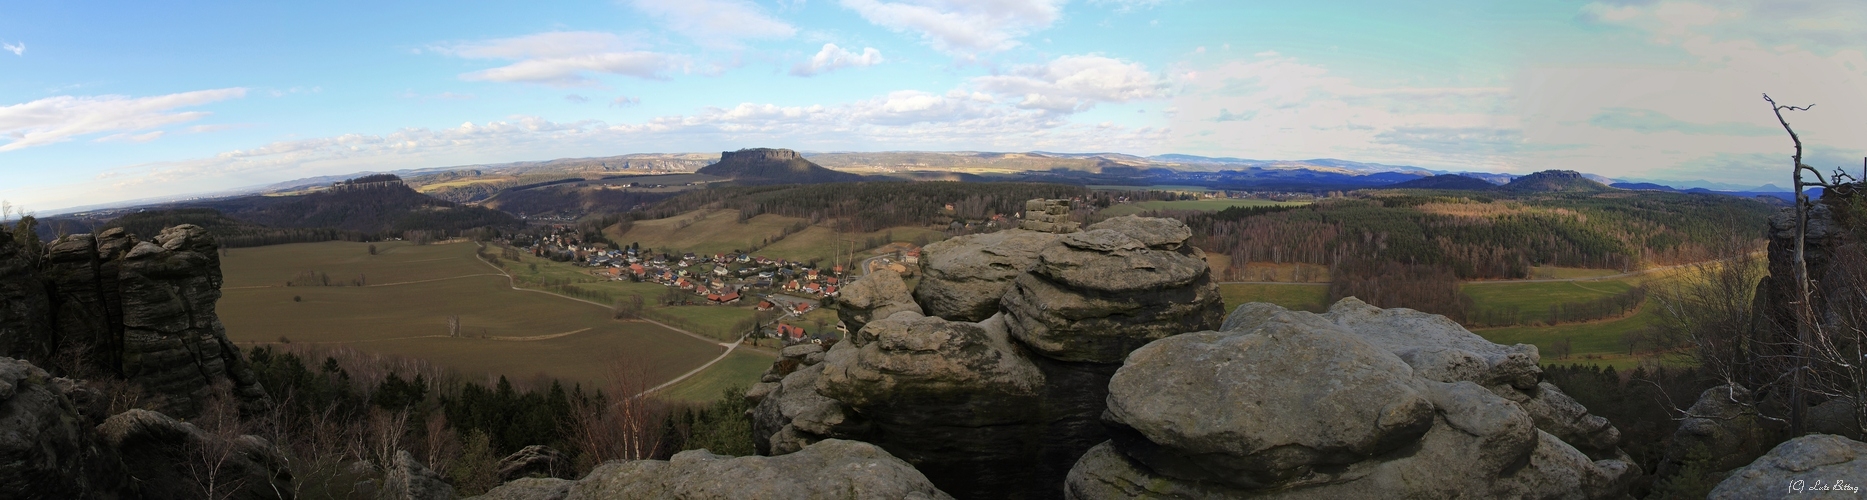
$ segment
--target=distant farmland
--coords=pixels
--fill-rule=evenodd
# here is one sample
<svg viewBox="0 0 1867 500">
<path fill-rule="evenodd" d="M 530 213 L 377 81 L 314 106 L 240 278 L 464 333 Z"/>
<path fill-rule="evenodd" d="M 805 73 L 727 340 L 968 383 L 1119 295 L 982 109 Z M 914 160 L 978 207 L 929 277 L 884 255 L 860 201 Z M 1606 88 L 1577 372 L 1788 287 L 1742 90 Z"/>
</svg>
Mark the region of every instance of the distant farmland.
<svg viewBox="0 0 1867 500">
<path fill-rule="evenodd" d="M 725 348 L 651 323 L 610 320 L 611 309 L 538 292 L 510 289 L 507 279 L 477 259 L 472 243 L 418 246 L 397 242 L 376 243 L 378 255 L 369 255 L 367 243 L 327 242 L 238 249 L 223 257 L 224 295 L 217 308 L 231 339 L 239 343 L 279 342 L 344 344 L 369 351 L 422 358 L 467 374 L 490 373 L 525 379 L 540 374 L 588 384 L 605 382 L 617 368 L 642 375 L 650 385 L 669 380 L 720 355 Z M 333 283 L 350 283 L 359 278 L 369 286 L 284 286 L 307 271 L 329 276 Z M 448 317 L 459 317 L 460 337 L 449 337 Z"/>
</svg>

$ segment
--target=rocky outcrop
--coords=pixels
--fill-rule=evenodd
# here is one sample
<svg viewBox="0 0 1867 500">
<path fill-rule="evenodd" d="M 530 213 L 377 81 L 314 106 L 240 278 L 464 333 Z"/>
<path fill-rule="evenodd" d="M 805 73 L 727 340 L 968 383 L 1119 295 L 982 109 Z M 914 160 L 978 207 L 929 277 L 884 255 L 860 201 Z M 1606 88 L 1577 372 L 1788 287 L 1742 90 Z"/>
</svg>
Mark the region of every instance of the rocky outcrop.
<svg viewBox="0 0 1867 500">
<path fill-rule="evenodd" d="M 845 289 L 861 291 L 834 304 L 853 333 L 820 356 L 787 353 L 749 393 L 759 453 L 781 456 L 826 439 L 854 439 L 873 443 L 913 465 L 946 492 L 962 498 L 1059 498 L 1063 479 L 1077 456 L 1109 436 L 1097 417 L 1104 411 L 1109 378 L 1133 348 L 1184 331 L 1215 328 L 1223 318 L 1222 304 L 1200 253 L 1184 243 L 1192 233 L 1176 220 L 1117 218 L 1065 236 L 1017 230 L 958 238 L 926 247 L 922 281 L 908 300 L 892 274 L 880 273 L 863 277 Z"/>
<path fill-rule="evenodd" d="M 398 450 L 395 455 L 393 462 L 384 475 L 382 497 L 389 500 L 453 500 L 455 489 L 438 474 L 427 468 L 406 451 Z"/>
<path fill-rule="evenodd" d="M 505 483 L 481 495 L 467 498 L 470 500 L 562 500 L 568 496 L 570 488 L 575 485 L 577 481 L 553 478 L 519 478 Z"/>
<path fill-rule="evenodd" d="M 1656 472 L 1658 477 L 1672 477 L 1692 459 L 1710 460 L 1704 470 L 1720 473 L 1742 467 L 1765 452 L 1764 445 L 1771 441 L 1764 421 L 1759 415 L 1751 392 L 1741 386 L 1728 385 L 1710 388 L 1702 392 L 1698 399 L 1686 412 L 1686 417 L 1675 431 Z"/>
<path fill-rule="evenodd" d="M 999 300 L 1010 288 L 1016 278 L 1036 265 L 1038 252 L 1059 238 L 1054 234 L 1022 230 L 1008 230 L 997 232 L 960 236 L 924 246 L 921 267 L 923 278 L 913 291 L 913 299 L 924 308 L 926 314 L 956 321 L 981 321 L 997 313 Z"/>
<path fill-rule="evenodd" d="M 1070 201 L 1061 199 L 1055 200 L 1047 200 L 1040 199 L 1027 201 L 1023 220 L 1020 222 L 1019 229 L 1050 233 L 1069 233 L 1074 232 L 1080 227 L 1080 223 L 1070 220 Z"/>
<path fill-rule="evenodd" d="M 1810 408 L 1808 415 L 1808 430 L 1813 433 L 1834 434 L 1856 440 L 1864 439 L 1861 425 L 1858 420 L 1859 410 L 1856 406 L 1854 397 L 1842 397 L 1829 400 Z"/>
<path fill-rule="evenodd" d="M 273 499 L 291 490 L 292 477 L 285 458 L 270 442 L 256 436 L 213 433 L 205 432 L 192 424 L 178 421 L 158 412 L 134 409 L 111 417 L 95 428 L 110 456 L 120 459 L 125 468 L 130 496 L 138 498 L 192 498 L 200 496 L 211 483 L 217 490 L 215 497 L 241 499 Z"/>
<path fill-rule="evenodd" d="M 1221 330 L 1172 336 L 1135 350 L 1111 381 L 1106 419 L 1114 438 L 1088 452 L 1076 464 L 1065 483 L 1069 498 L 1530 498 L 1602 498 L 1623 495 L 1639 472 L 1618 448 L 1618 432 L 1551 385 L 1539 383 L 1534 347 L 1494 345 L 1440 317 L 1403 309 L 1381 309 L 1346 298 L 1325 314 L 1288 311 L 1270 304 L 1243 305 L 1228 318 Z"/>
<path fill-rule="evenodd" d="M 68 235 L 46 245 L 42 259 L 26 258 L 9 235 L 0 229 L 0 292 L 7 300 L 0 308 L 0 355 L 19 357 L 67 371 L 120 377 L 138 384 L 164 401 L 163 413 L 191 417 L 213 383 L 230 382 L 248 411 L 267 407 L 267 396 L 227 337 L 215 311 L 222 281 L 217 241 L 201 227 L 182 225 L 166 229 L 146 242 L 115 228 L 96 235 Z"/>
<path fill-rule="evenodd" d="M 114 460 L 104 454 L 87 418 L 70 396 L 75 392 L 70 380 L 55 379 L 42 369 L 22 360 L 0 358 L 0 498 L 91 498 L 113 493 L 121 488 L 121 471 Z"/>
<path fill-rule="evenodd" d="M 574 472 L 572 465 L 555 449 L 540 445 L 530 445 L 504 458 L 497 464 L 496 468 L 499 479 L 502 483 L 521 478 L 530 477 L 569 479 Z"/>
<path fill-rule="evenodd" d="M 816 499 L 941 499 L 952 498 L 936 488 L 915 468 L 871 444 L 833 439 L 819 442 L 790 454 L 774 457 L 727 457 L 700 450 L 680 452 L 667 461 L 643 460 L 604 463 L 570 487 L 566 500 L 695 498 Z"/>
<path fill-rule="evenodd" d="M 1734 472 L 1714 488 L 1707 498 L 1719 500 L 1730 499 L 1761 500 L 1795 498 L 1833 499 L 1858 498 L 1867 476 L 1867 444 L 1835 435 L 1815 434 L 1804 436 L 1784 442 L 1750 464 Z"/>
</svg>

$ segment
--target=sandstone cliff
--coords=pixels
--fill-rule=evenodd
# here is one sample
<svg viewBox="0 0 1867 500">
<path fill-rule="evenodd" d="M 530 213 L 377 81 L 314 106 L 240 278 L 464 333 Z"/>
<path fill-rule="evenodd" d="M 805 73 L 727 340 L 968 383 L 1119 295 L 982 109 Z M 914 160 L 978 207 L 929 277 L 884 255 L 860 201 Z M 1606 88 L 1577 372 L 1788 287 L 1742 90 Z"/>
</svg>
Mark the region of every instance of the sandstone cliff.
<svg viewBox="0 0 1867 500">
<path fill-rule="evenodd" d="M 45 245 L 45 254 L 35 259 L 23 254 L 11 236 L 0 228 L 0 295 L 7 299 L 0 309 L 0 355 L 25 359 L 70 375 L 119 377 L 139 385 L 164 400 L 163 413 L 190 417 L 213 383 L 230 382 L 249 410 L 267 406 L 267 396 L 227 337 L 215 311 L 222 283 L 217 241 L 204 230 L 191 224 L 169 228 L 147 241 L 114 228 L 95 236 L 85 234 L 66 236 Z"/>
</svg>

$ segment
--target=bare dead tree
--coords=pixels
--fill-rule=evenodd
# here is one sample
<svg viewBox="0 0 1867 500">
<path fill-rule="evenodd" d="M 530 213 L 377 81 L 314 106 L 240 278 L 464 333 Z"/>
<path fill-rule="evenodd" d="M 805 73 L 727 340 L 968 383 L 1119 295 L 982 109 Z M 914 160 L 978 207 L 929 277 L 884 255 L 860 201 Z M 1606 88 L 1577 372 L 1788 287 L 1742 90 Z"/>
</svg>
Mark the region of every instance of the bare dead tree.
<svg viewBox="0 0 1867 500">
<path fill-rule="evenodd" d="M 231 498 L 245 486 L 246 478 L 239 476 L 235 463 L 241 452 L 242 435 L 246 434 L 247 426 L 240 418 L 237 401 L 233 394 L 229 383 L 223 381 L 213 386 L 209 397 L 202 406 L 200 415 L 193 421 L 201 431 L 188 446 L 187 469 L 202 498 L 213 500 Z"/>
<path fill-rule="evenodd" d="M 1792 158 L 1796 227 L 1793 267 L 1798 296 L 1790 303 L 1796 313 L 1796 336 L 1793 342 L 1794 356 L 1790 377 L 1789 419 L 1792 433 L 1800 434 L 1806 427 L 1807 378 L 1812 367 L 1810 348 L 1819 345 L 1821 341 L 1815 338 L 1814 324 L 1819 316 L 1810 303 L 1814 300 L 1812 283 L 1806 265 L 1806 242 L 1810 205 L 1806 189 L 1818 186 L 1830 191 L 1851 176 L 1838 170 L 1828 179 L 1819 170 L 1803 163 L 1803 145 L 1799 137 L 1784 117 L 1783 111 L 1809 111 L 1815 104 L 1804 106 L 1780 105 L 1765 93 L 1762 98 L 1771 106 L 1775 116 L 1792 140 L 1794 151 Z M 1813 175 L 1813 179 L 1804 178 L 1805 173 Z"/>
</svg>

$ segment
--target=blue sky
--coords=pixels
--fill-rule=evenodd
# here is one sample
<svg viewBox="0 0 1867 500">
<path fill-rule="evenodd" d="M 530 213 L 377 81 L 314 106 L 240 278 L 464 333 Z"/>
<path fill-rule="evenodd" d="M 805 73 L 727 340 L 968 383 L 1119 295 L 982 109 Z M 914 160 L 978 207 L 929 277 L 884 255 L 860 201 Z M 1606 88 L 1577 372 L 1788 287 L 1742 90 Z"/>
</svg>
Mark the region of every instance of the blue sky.
<svg viewBox="0 0 1867 500">
<path fill-rule="evenodd" d="M 1832 0 L 1330 2 L 1151 0 L 626 0 L 603 2 L 450 2 L 194 3 L 181 7 L 122 2 L 27 2 L 0 0 L 0 199 L 38 210 L 216 190 L 304 177 L 365 171 L 650 152 L 715 151 L 764 146 L 823 151 L 950 150 L 1176 153 L 1268 159 L 1334 158 L 1437 168 L 1521 173 L 1560 167 L 1622 178 L 1786 185 L 1788 144 L 1759 94 L 1816 109 L 1791 115 L 1817 166 L 1859 168 L 1867 139 L 1867 3 Z"/>
</svg>

